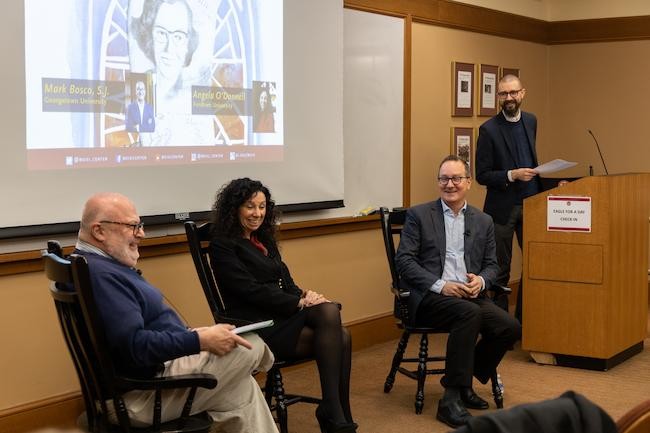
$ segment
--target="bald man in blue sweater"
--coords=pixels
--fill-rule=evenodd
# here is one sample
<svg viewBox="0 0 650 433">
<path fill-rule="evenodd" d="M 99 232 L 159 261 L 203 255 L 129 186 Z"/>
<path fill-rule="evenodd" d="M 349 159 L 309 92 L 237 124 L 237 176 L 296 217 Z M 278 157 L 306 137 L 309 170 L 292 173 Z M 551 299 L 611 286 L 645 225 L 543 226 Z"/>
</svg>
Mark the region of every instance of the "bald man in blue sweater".
<svg viewBox="0 0 650 433">
<path fill-rule="evenodd" d="M 172 309 L 165 304 L 161 292 L 146 281 L 135 268 L 139 256 L 138 244 L 145 237 L 143 226 L 132 202 L 125 196 L 115 193 L 102 193 L 91 196 L 84 208 L 76 251 L 87 259 L 99 314 L 105 325 L 110 352 L 119 372 L 129 376 L 145 378 L 192 373 L 210 373 L 218 378 L 218 386 L 213 390 L 198 389 L 192 409 L 196 413 L 207 411 L 217 424 L 218 431 L 237 433 L 250 432 L 278 432 L 258 384 L 251 375 L 253 371 L 270 369 L 274 359 L 269 349 L 257 335 L 250 333 L 242 337 L 232 332 L 233 325 L 219 324 L 190 330 Z M 124 397 L 131 419 L 145 425 L 151 417 L 155 395 L 149 391 L 132 391 Z M 177 390 L 175 396 L 167 396 L 163 403 L 162 413 L 163 421 L 179 417 L 187 390 Z"/>
</svg>

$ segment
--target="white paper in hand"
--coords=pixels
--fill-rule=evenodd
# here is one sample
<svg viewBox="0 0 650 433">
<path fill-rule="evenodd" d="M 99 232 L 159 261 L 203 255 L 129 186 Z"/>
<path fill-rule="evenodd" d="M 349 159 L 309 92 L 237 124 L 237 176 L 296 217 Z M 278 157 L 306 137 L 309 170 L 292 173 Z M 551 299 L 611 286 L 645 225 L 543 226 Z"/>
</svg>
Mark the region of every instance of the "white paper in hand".
<svg viewBox="0 0 650 433">
<path fill-rule="evenodd" d="M 248 332 L 254 331 L 256 330 L 273 326 L 274 322 L 273 320 L 263 321 L 254 323 L 236 328 L 231 331 L 237 334 L 242 334 Z"/>
<path fill-rule="evenodd" d="M 563 170 L 576 166 L 578 162 L 569 162 L 562 159 L 556 159 L 543 164 L 542 164 L 535 168 L 538 174 L 548 174 L 556 172 Z"/>
</svg>

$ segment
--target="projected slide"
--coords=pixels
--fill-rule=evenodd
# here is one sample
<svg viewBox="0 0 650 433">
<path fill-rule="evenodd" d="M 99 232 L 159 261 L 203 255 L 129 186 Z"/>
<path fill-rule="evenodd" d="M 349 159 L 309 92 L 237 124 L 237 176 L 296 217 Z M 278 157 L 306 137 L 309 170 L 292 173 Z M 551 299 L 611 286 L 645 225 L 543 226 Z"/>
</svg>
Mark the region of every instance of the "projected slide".
<svg viewBox="0 0 650 433">
<path fill-rule="evenodd" d="M 64 169 L 146 165 L 223 163 L 282 160 L 284 143 L 283 90 L 283 0 L 25 0 L 26 139 L 27 164 L 30 169 Z"/>
</svg>

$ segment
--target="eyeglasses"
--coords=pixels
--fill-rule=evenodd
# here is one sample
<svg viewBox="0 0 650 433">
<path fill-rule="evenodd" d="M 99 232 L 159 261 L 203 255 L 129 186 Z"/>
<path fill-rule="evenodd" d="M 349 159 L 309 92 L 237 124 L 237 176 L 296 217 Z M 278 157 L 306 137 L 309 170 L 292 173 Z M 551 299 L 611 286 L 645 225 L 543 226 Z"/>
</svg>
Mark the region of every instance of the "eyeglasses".
<svg viewBox="0 0 650 433">
<path fill-rule="evenodd" d="M 119 225 L 130 227 L 131 227 L 133 231 L 133 235 L 136 236 L 139 232 L 140 230 L 144 230 L 144 223 L 141 222 L 137 223 L 128 223 L 113 221 L 100 221 L 100 223 L 114 224 Z"/>
<path fill-rule="evenodd" d="M 505 98 L 509 95 L 510 97 L 514 98 L 524 89 L 517 89 L 519 90 L 503 91 L 497 92 L 497 96 L 500 98 Z"/>
<path fill-rule="evenodd" d="M 438 177 L 438 182 L 440 186 L 446 186 L 451 179 L 452 184 L 457 186 L 461 183 L 463 179 L 469 179 L 469 177 L 465 176 L 458 176 L 448 177 L 444 176 L 442 177 Z"/>
<path fill-rule="evenodd" d="M 187 42 L 188 36 L 186 32 L 178 30 L 176 31 L 170 31 L 160 26 L 156 26 L 153 30 L 153 38 L 156 43 L 164 44 L 171 43 L 172 45 L 179 46 Z"/>
</svg>

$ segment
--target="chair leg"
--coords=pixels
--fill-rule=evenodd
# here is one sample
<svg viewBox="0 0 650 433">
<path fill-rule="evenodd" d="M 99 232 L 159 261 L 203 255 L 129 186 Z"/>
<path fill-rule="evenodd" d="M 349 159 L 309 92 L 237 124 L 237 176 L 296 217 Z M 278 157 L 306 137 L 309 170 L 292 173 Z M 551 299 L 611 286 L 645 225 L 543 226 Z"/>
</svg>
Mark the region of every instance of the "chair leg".
<svg viewBox="0 0 650 433">
<path fill-rule="evenodd" d="M 491 382 L 493 397 L 496 405 L 499 409 L 503 408 L 503 385 L 500 380 L 497 370 L 491 375 Z"/>
<path fill-rule="evenodd" d="M 408 342 L 410 336 L 409 332 L 405 330 L 398 344 L 397 349 L 392 362 L 391 368 L 385 382 L 384 387 L 384 392 L 388 394 L 394 385 L 396 373 L 402 361 Z"/>
<path fill-rule="evenodd" d="M 416 414 L 421 414 L 424 406 L 424 387 L 427 371 L 427 366 L 426 364 L 428 356 L 428 336 L 426 333 L 422 333 L 418 357 L 417 382 L 417 389 L 415 403 L 415 410 Z"/>
<path fill-rule="evenodd" d="M 268 406 L 271 407 L 272 403 L 273 395 L 273 384 L 274 386 L 273 379 L 273 372 L 273 368 L 267 372 L 265 384 L 264 389 L 264 395 Z"/>
<path fill-rule="evenodd" d="M 272 394 L 275 400 L 275 409 L 277 420 L 276 420 L 279 425 L 280 433 L 288 433 L 288 421 L 287 408 L 282 376 L 279 368 L 272 368 L 268 373 L 271 378 L 272 384 Z"/>
</svg>

